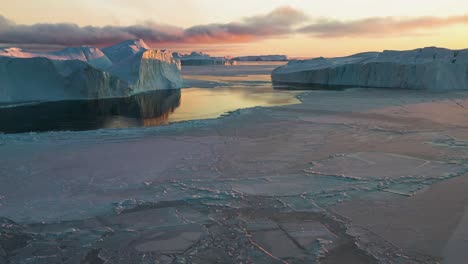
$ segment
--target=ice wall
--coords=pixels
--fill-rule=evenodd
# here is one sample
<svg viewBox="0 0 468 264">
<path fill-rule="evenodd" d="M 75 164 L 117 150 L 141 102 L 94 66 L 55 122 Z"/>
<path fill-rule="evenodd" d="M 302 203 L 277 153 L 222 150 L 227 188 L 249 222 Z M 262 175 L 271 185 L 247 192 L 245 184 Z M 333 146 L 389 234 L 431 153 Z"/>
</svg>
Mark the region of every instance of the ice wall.
<svg viewBox="0 0 468 264">
<path fill-rule="evenodd" d="M 272 78 L 273 82 L 308 84 L 314 84 L 328 86 L 345 86 L 368 87 L 424 89 L 439 90 L 468 89 L 468 50 L 452 50 L 430 47 L 407 51 L 392 51 L 361 53 L 347 57 L 331 58 L 319 58 L 301 61 L 291 61 L 286 65 L 279 67 L 272 72 Z"/>
<path fill-rule="evenodd" d="M 104 49 L 105 54 L 110 57 L 114 65 L 108 70 L 113 74 L 126 81 L 134 88 L 135 92 L 163 89 L 180 88 L 183 84 L 183 80 L 181 74 L 181 65 L 179 60 L 174 58 L 171 52 L 158 50 L 149 49 L 145 43 L 141 40 L 133 40 L 120 43 L 108 48 Z"/>
<path fill-rule="evenodd" d="M 56 61 L 41 57 L 33 58 L 16 58 L 0 57 L 0 102 L 8 102 L 41 101 L 71 99 L 96 98 L 107 97 L 126 96 L 130 94 L 131 90 L 127 84 L 109 73 L 98 69 L 84 62 L 77 60 L 68 60 Z"/>
</svg>

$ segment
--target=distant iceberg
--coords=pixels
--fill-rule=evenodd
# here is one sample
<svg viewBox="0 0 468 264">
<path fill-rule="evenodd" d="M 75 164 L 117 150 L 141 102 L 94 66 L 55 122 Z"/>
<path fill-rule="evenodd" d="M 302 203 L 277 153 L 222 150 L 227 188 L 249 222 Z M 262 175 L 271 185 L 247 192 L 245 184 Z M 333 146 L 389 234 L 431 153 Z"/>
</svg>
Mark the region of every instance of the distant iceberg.
<svg viewBox="0 0 468 264">
<path fill-rule="evenodd" d="M 53 52 L 31 52 L 16 48 L 11 48 L 0 50 L 0 102 L 48 101 L 53 100 L 119 97 L 128 96 L 132 94 L 146 91 L 162 89 L 180 88 L 183 84 L 180 61 L 173 58 L 171 52 L 150 49 L 142 40 L 129 40 L 101 50 L 93 47 L 75 47 Z"/>
<path fill-rule="evenodd" d="M 390 51 L 361 53 L 346 57 L 326 58 L 321 57 L 316 59 L 291 61 L 286 65 L 276 68 L 272 73 L 272 81 L 275 82 L 332 86 L 378 87 L 383 88 L 399 88 L 422 89 L 439 90 L 468 89 L 468 50 L 453 50 L 431 47 L 407 51 Z"/>
<path fill-rule="evenodd" d="M 255 56 L 245 56 L 235 57 L 231 60 L 238 61 L 288 61 L 288 57 L 285 55 L 259 55 Z"/>
<path fill-rule="evenodd" d="M 173 53 L 173 56 L 181 61 L 182 66 L 192 66 L 215 65 L 228 65 L 226 66 L 234 65 L 237 63 L 231 59 L 224 57 L 213 57 L 207 54 L 206 54 L 199 52 L 193 52 L 189 54 Z"/>
</svg>

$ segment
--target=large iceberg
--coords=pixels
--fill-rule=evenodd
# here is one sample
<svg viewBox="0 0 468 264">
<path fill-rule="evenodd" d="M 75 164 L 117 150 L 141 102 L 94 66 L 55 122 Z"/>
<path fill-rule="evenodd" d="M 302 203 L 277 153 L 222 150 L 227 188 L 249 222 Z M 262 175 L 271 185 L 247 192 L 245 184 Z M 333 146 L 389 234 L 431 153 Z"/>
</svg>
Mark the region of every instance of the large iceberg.
<svg viewBox="0 0 468 264">
<path fill-rule="evenodd" d="M 468 89 L 468 49 L 462 50 L 452 50 L 441 48 L 430 47 L 407 51 L 390 51 L 361 53 L 346 57 L 330 58 L 319 58 L 308 60 L 291 61 L 286 65 L 276 68 L 272 73 L 272 82 L 307 84 L 325 86 L 346 86 L 392 88 L 431 89 L 435 90 Z"/>
<path fill-rule="evenodd" d="M 85 62 L 78 60 L 53 60 L 41 57 L 29 58 L 22 58 L 0 57 L 0 102 L 20 102 L 42 100 L 80 99 L 125 96 L 130 94 L 131 88 L 127 83 L 107 72 L 96 68 Z"/>
<path fill-rule="evenodd" d="M 117 63 L 122 61 L 137 54 L 145 51 L 150 49 L 148 45 L 141 39 L 136 39 L 134 40 L 130 40 L 119 43 L 109 47 L 103 48 L 103 51 L 108 58 L 113 62 Z"/>
<path fill-rule="evenodd" d="M 181 74 L 181 65 L 180 61 L 172 56 L 172 52 L 166 51 L 149 49 L 142 39 L 137 40 L 132 40 L 123 42 L 107 48 L 103 49 L 104 54 L 106 54 L 113 64 L 107 71 L 130 83 L 133 88 L 137 92 L 159 89 L 180 88 L 183 84 L 183 80 Z"/>
<path fill-rule="evenodd" d="M 44 101 L 51 100 L 100 98 L 128 96 L 135 93 L 153 90 L 163 89 L 180 88 L 183 84 L 180 61 L 174 58 L 171 52 L 150 49 L 142 40 L 130 40 L 101 50 L 93 47 L 76 47 L 54 52 L 30 52 L 17 48 L 0 49 L 0 102 Z"/>
<path fill-rule="evenodd" d="M 62 50 L 53 52 L 36 52 L 26 51 L 19 48 L 10 48 L 0 49 L 0 56 L 16 58 L 29 58 L 40 57 L 47 58 L 53 60 L 78 60 L 86 62 L 96 67 L 101 69 L 105 69 L 111 67 L 112 63 L 109 59 L 100 49 L 93 47 L 85 46 L 80 47 L 72 47 L 66 48 Z"/>
<path fill-rule="evenodd" d="M 258 55 L 254 56 L 245 56 L 235 57 L 231 60 L 238 61 L 288 61 L 288 57 L 285 55 Z"/>
<path fill-rule="evenodd" d="M 182 66 L 192 66 L 215 65 L 234 65 L 237 63 L 236 62 L 228 58 L 224 57 L 215 57 L 199 52 L 193 52 L 189 54 L 183 54 L 174 52 L 173 55 L 175 58 L 180 59 Z"/>
</svg>

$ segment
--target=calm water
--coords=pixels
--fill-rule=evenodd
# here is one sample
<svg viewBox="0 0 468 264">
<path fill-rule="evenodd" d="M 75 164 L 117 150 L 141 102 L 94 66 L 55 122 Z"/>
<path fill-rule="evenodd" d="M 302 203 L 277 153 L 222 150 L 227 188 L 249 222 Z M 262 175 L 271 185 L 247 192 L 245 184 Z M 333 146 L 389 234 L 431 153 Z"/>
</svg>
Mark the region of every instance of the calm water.
<svg viewBox="0 0 468 264">
<path fill-rule="evenodd" d="M 56 131 L 69 130 L 73 131 L 111 128 L 145 127 L 163 125 L 175 122 L 200 119 L 216 118 L 232 110 L 257 106 L 274 106 L 300 103 L 296 98 L 297 92 L 273 89 L 270 79 L 270 71 L 279 64 L 264 63 L 253 64 L 249 63 L 231 67 L 219 66 L 197 66 L 184 68 L 184 77 L 187 88 L 179 90 L 160 90 L 136 95 L 126 98 L 115 98 L 91 100 L 76 100 L 36 103 L 11 107 L 0 107 L 0 132 L 9 133 Z"/>
</svg>

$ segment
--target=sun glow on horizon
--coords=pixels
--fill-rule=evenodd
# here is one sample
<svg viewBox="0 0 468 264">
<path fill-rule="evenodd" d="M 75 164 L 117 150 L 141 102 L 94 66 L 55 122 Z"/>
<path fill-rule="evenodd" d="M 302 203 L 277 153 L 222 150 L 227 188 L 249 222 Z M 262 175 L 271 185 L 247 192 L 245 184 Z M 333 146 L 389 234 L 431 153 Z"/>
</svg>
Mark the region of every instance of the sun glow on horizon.
<svg viewBox="0 0 468 264">
<path fill-rule="evenodd" d="M 436 46 L 454 49 L 468 48 L 468 1 L 447 0 L 417 1 L 395 0 L 391 2 L 380 0 L 357 0 L 353 1 L 335 0 L 321 1 L 287 0 L 240 0 L 235 2 L 214 0 L 181 0 L 177 1 L 149 0 L 142 0 L 137 3 L 129 0 L 75 1 L 50 0 L 36 1 L 18 0 L 2 3 L 4 8 L 0 15 L 14 24 L 27 27 L 31 25 L 43 24 L 57 25 L 61 23 L 72 23 L 82 28 L 78 32 L 86 31 L 86 26 L 96 27 L 100 35 L 86 36 L 79 43 L 101 37 L 106 38 L 97 44 L 89 44 L 101 47 L 115 43 L 113 33 L 104 32 L 109 28 L 104 26 L 110 25 L 114 31 L 122 27 L 121 38 L 134 26 L 144 25 L 140 32 L 155 28 L 150 35 L 156 39 L 144 39 L 153 47 L 185 52 L 194 51 L 202 51 L 216 56 L 233 55 L 283 54 L 293 57 L 340 56 L 365 51 L 381 51 L 387 49 L 411 49 L 429 46 Z M 76 36 L 72 32 L 62 38 L 70 40 L 71 44 L 57 43 L 48 43 L 43 39 L 28 44 L 28 36 L 20 43 L 12 41 L 7 44 L 8 36 L 26 34 L 22 32 L 2 36 L 2 28 L 0 23 L 0 44 L 7 45 L 15 43 L 25 46 L 43 45 L 70 46 Z M 57 39 L 61 37 L 51 30 L 50 35 Z M 275 10 L 287 7 L 275 15 Z M 43 32 L 32 32 L 43 36 Z"/>
</svg>

